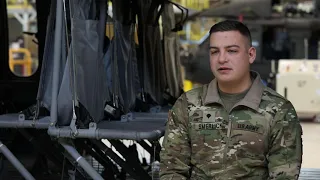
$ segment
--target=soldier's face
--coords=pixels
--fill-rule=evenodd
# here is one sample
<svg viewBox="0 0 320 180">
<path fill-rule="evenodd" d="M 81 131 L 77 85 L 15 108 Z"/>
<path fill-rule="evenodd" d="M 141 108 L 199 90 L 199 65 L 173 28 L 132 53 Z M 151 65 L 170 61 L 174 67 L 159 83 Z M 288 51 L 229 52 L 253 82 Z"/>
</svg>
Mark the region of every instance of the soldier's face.
<svg viewBox="0 0 320 180">
<path fill-rule="evenodd" d="M 224 32 L 216 32 L 211 34 L 210 39 L 210 63 L 211 69 L 214 75 L 218 81 L 223 82 L 239 82 L 249 73 L 250 64 L 254 62 L 256 55 L 256 51 L 254 47 L 250 47 L 248 39 L 237 31 L 226 31 Z"/>
</svg>

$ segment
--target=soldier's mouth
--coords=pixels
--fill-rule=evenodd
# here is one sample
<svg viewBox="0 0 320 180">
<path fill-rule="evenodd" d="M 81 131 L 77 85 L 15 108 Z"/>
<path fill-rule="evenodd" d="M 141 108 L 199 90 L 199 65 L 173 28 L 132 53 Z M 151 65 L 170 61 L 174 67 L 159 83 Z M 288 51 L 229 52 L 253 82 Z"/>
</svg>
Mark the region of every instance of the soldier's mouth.
<svg viewBox="0 0 320 180">
<path fill-rule="evenodd" d="M 219 70 L 217 71 L 222 72 L 227 72 L 233 69 L 226 67 L 221 67 L 217 69 Z"/>
</svg>

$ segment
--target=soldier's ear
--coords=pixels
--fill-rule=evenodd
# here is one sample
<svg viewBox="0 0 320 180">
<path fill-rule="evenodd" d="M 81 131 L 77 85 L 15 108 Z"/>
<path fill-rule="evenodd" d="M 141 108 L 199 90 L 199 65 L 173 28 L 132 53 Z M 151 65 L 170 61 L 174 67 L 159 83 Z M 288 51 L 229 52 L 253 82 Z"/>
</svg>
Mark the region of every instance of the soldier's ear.
<svg viewBox="0 0 320 180">
<path fill-rule="evenodd" d="M 251 46 L 248 51 L 249 59 L 249 63 L 251 64 L 255 61 L 256 57 L 256 49 L 255 48 Z"/>
</svg>

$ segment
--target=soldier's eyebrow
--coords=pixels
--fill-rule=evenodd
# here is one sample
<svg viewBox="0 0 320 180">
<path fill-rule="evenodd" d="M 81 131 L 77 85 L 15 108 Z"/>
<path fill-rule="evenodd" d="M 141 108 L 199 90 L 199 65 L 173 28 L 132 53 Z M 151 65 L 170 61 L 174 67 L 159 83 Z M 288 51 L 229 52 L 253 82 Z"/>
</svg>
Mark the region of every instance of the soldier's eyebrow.
<svg viewBox="0 0 320 180">
<path fill-rule="evenodd" d="M 229 45 L 227 46 L 223 47 L 225 48 L 240 48 L 240 46 L 236 45 Z M 218 47 L 214 46 L 210 46 L 209 49 L 220 49 Z"/>
</svg>

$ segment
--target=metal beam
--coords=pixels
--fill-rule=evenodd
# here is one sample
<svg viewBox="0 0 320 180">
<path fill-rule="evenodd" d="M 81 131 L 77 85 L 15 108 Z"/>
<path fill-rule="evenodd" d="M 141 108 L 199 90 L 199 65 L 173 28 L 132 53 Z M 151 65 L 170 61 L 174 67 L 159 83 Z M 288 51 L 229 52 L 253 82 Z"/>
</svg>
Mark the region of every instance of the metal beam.
<svg viewBox="0 0 320 180">
<path fill-rule="evenodd" d="M 3 154 L 12 164 L 21 174 L 25 179 L 30 180 L 35 180 L 35 179 L 31 174 L 21 163 L 12 153 L 0 140 L 0 150 Z"/>
</svg>

